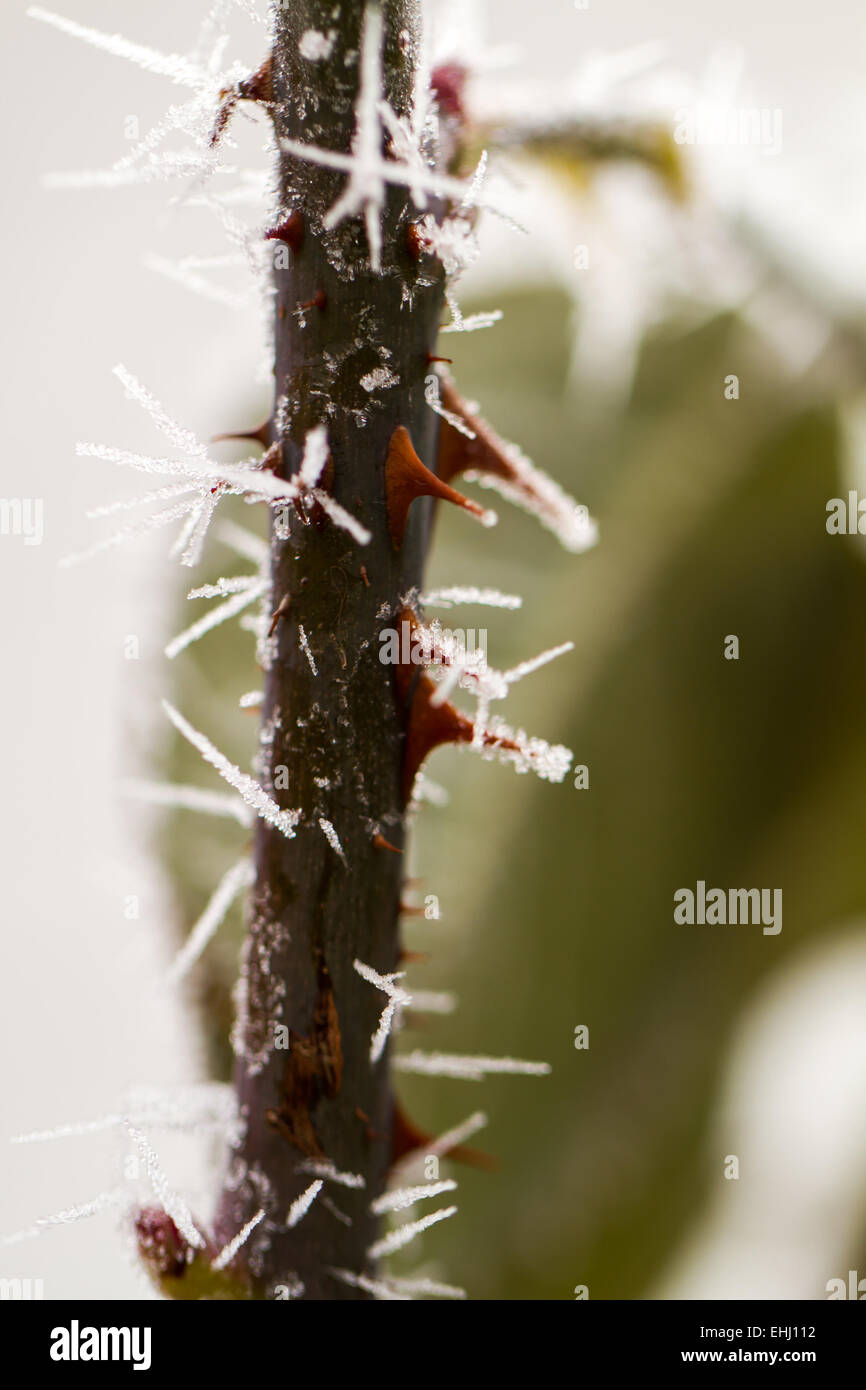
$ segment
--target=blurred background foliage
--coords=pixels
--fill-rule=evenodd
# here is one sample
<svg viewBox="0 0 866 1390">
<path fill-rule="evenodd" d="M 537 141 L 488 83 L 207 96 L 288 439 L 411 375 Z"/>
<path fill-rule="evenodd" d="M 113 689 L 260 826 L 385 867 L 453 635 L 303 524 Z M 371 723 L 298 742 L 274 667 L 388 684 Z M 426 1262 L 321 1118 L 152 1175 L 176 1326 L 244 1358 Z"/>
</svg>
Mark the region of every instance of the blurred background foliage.
<svg viewBox="0 0 866 1390">
<path fill-rule="evenodd" d="M 569 380 L 573 303 L 557 289 L 500 293 L 504 319 L 493 331 L 446 339 L 461 391 L 598 517 L 601 543 L 584 557 L 569 556 L 530 518 L 501 503 L 499 528 L 483 532 L 451 509 L 440 515 L 428 583 L 492 585 L 525 598 L 519 613 L 467 608 L 438 613 L 445 624 L 488 628 L 490 661 L 503 668 L 569 638 L 576 650 L 514 689 L 506 718 L 571 749 L 589 771 L 589 789 L 543 784 L 453 749 L 436 752 L 427 770 L 450 790 L 450 806 L 419 812 L 410 866 L 416 903 L 436 893 L 443 920 L 405 919 L 405 944 L 432 957 L 408 972 L 417 988 L 456 990 L 460 1007 L 450 1018 L 408 1017 L 399 1045 L 547 1060 L 549 1078 L 493 1077 L 482 1084 L 405 1076 L 397 1080 L 408 1113 L 424 1128 L 438 1133 L 483 1108 L 490 1123 L 475 1142 L 498 1158 L 495 1174 L 456 1168 L 460 1214 L 426 1239 L 430 1267 L 481 1299 L 570 1298 L 579 1283 L 595 1298 L 638 1298 L 650 1294 L 722 1178 L 723 1154 L 713 1146 L 711 1122 L 731 1041 L 745 1008 L 768 976 L 837 920 L 866 911 L 862 837 L 866 816 L 866 573 L 852 541 L 825 533 L 826 500 L 846 492 L 834 378 L 820 367 L 794 382 L 737 314 L 666 321 L 646 336 L 628 400 L 600 400 Z M 252 637 L 233 623 L 216 630 L 177 659 L 175 701 L 230 756 L 248 767 L 256 742 L 257 714 L 238 710 L 238 697 L 258 683 Z M 186 931 L 246 839 L 239 826 L 178 812 L 165 822 L 164 846 Z M 710 886 L 782 887 L 785 925 L 774 938 L 753 927 L 683 927 L 673 923 L 673 893 L 702 879 Z M 193 974 L 213 1075 L 229 1077 L 228 1035 L 242 924 L 237 908 Z M 196 753 L 172 739 L 168 778 L 204 783 Z M 236 401 L 237 424 L 260 418 L 265 398 Z M 726 635 L 740 637 L 739 661 L 723 659 Z M 728 374 L 740 376 L 739 400 L 724 399 Z M 578 1024 L 589 1027 L 589 1050 L 573 1046 Z M 815 1269 L 815 1298 L 836 1271 Z M 222 574 L 248 570 L 226 551 Z M 177 626 L 187 626 L 193 607 L 178 603 Z"/>
</svg>

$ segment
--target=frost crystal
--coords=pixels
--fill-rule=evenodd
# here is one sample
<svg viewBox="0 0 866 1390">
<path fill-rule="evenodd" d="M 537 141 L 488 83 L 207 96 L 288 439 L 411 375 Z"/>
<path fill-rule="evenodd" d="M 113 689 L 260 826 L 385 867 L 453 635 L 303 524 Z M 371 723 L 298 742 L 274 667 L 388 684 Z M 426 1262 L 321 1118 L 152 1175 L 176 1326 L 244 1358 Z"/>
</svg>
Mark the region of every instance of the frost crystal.
<svg viewBox="0 0 866 1390">
<path fill-rule="evenodd" d="M 410 1053 L 396 1058 L 394 1064 L 396 1069 L 409 1073 L 433 1076 L 444 1076 L 481 1082 L 485 1074 L 503 1074 L 548 1075 L 552 1069 L 548 1063 L 524 1061 L 510 1058 L 496 1058 L 481 1056 L 462 1056 L 437 1052 L 427 1053 L 417 1049 Z"/>
<path fill-rule="evenodd" d="M 398 1227 L 373 1244 L 368 1251 L 368 1257 L 373 1260 L 386 1256 L 402 1248 L 432 1226 L 454 1215 L 458 1209 L 455 1205 L 437 1211 L 426 1217 Z"/>
<path fill-rule="evenodd" d="M 318 677 L 318 671 L 313 654 L 310 647 L 306 632 L 303 625 L 299 624 L 298 629 L 300 646 L 306 657 L 311 669 L 313 675 Z"/>
<path fill-rule="evenodd" d="M 127 1195 L 122 1188 L 118 1188 L 100 1194 L 92 1200 L 61 1211 L 45 1218 L 40 1218 L 30 1227 L 3 1237 L 0 1241 L 0 1245 L 9 1246 L 37 1237 L 47 1230 L 60 1225 L 67 1225 L 98 1214 L 105 1210 L 123 1203 Z"/>
<path fill-rule="evenodd" d="M 224 603 L 217 606 L 170 641 L 165 648 L 165 655 L 171 660 L 188 646 L 218 626 L 236 616 L 261 597 L 267 587 L 267 581 L 251 577 L 237 584 L 243 583 L 243 587 Z M 206 596 L 204 591 L 192 591 L 197 596 Z"/>
<path fill-rule="evenodd" d="M 287 1227 L 291 1229 L 300 1222 L 307 1213 L 324 1185 L 323 1179 L 316 1179 L 291 1205 L 286 1220 Z"/>
<path fill-rule="evenodd" d="M 181 1196 L 170 1189 L 166 1178 L 155 1151 L 144 1134 L 133 1125 L 128 1124 L 124 1127 L 138 1149 L 144 1161 L 147 1175 L 157 1199 L 191 1246 L 198 1249 L 204 1248 L 206 1243 L 194 1224 L 189 1209 Z"/>
<path fill-rule="evenodd" d="M 327 34 L 311 29 L 304 32 L 299 41 L 298 48 L 302 58 L 312 62 L 319 62 L 330 57 L 336 37 L 336 31 L 331 31 Z"/>
<path fill-rule="evenodd" d="M 297 1171 L 309 1174 L 351 1189 L 363 1189 L 366 1181 L 362 1175 L 340 1172 L 330 1160 L 319 1160 L 309 1159 L 299 1165 Z"/>
<path fill-rule="evenodd" d="M 386 366 L 379 366 L 360 378 L 360 385 L 367 393 L 372 393 L 378 389 L 387 389 L 398 385 L 401 378 Z"/>
<path fill-rule="evenodd" d="M 419 1201 L 436 1197 L 450 1191 L 456 1190 L 458 1184 L 453 1180 L 448 1179 L 432 1183 L 396 1189 L 385 1193 L 371 1203 L 370 1210 L 375 1216 L 388 1212 L 408 1209 Z"/>
<path fill-rule="evenodd" d="M 201 733 L 194 728 L 168 701 L 162 700 L 162 707 L 177 729 L 239 794 L 255 813 L 287 837 L 293 839 L 300 816 L 300 810 L 282 810 L 275 801 L 267 795 L 256 781 L 233 764 Z"/>
<path fill-rule="evenodd" d="M 472 586 L 452 586 L 452 587 L 435 590 L 421 596 L 420 601 L 422 605 L 449 608 L 461 604 L 475 604 L 513 610 L 519 609 L 522 605 L 522 598 L 517 595 L 505 594 L 497 590 L 488 588 L 483 589 Z"/>
<path fill-rule="evenodd" d="M 174 961 L 169 973 L 170 983 L 176 983 L 183 978 L 198 959 L 222 923 L 229 909 L 240 892 L 254 881 L 253 867 L 249 860 L 244 858 L 231 867 L 221 880 L 206 907 Z"/>
<path fill-rule="evenodd" d="M 388 1001 L 382 1013 L 377 1030 L 371 1039 L 370 1060 L 372 1065 L 382 1056 L 395 1016 L 399 1009 L 412 1003 L 412 996 L 395 984 L 396 980 L 404 978 L 406 972 L 396 972 L 383 976 L 356 958 L 353 964 L 356 972 L 388 996 Z"/>
<path fill-rule="evenodd" d="M 253 1218 L 245 1224 L 235 1237 L 228 1243 L 211 1263 L 211 1270 L 218 1271 L 223 1269 L 230 1263 L 254 1230 L 264 1218 L 266 1213 L 264 1209 L 260 1209 Z"/>
<path fill-rule="evenodd" d="M 194 786 L 156 783 L 143 780 L 133 780 L 124 784 L 123 791 L 130 797 L 177 809 L 186 809 L 236 820 L 246 828 L 254 822 L 250 809 L 239 797 L 224 793 L 215 792 Z"/>
<path fill-rule="evenodd" d="M 328 842 L 338 855 L 345 865 L 346 859 L 340 840 L 332 823 L 324 817 L 319 817 L 319 825 Z"/>
</svg>

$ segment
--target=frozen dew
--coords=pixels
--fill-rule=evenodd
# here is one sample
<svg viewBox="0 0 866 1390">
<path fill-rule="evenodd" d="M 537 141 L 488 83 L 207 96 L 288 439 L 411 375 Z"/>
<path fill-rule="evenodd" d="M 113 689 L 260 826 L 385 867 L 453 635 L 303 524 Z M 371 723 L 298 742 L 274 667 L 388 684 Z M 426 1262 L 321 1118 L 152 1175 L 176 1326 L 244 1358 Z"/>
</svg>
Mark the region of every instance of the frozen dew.
<svg viewBox="0 0 866 1390">
<path fill-rule="evenodd" d="M 355 1274 L 350 1271 L 342 1269 L 331 1269 L 329 1272 L 333 1277 L 350 1286 L 358 1288 L 371 1294 L 374 1299 L 382 1301 L 411 1301 L 411 1295 L 406 1292 L 398 1292 L 389 1280 L 375 1279 L 369 1276 L 361 1274 Z"/>
<path fill-rule="evenodd" d="M 481 1081 L 486 1074 L 514 1074 L 539 1076 L 550 1074 L 551 1068 L 549 1063 L 480 1056 L 463 1056 L 438 1052 L 428 1053 L 417 1049 L 394 1060 L 395 1069 L 408 1073 L 431 1076 L 445 1076 L 457 1079 Z"/>
<path fill-rule="evenodd" d="M 194 642 L 218 626 L 241 613 L 264 593 L 267 587 L 266 581 L 253 578 L 242 588 L 224 603 L 217 606 L 170 641 L 165 648 L 165 655 L 171 660 Z"/>
<path fill-rule="evenodd" d="M 365 10 L 361 43 L 359 92 L 356 107 L 356 127 L 351 146 L 353 162 L 345 190 L 326 216 L 325 227 L 334 227 L 342 220 L 362 212 L 364 217 L 372 270 L 381 271 L 381 253 L 382 245 L 381 218 L 385 196 L 385 185 L 378 168 L 380 161 L 380 125 L 378 105 L 382 95 L 382 69 L 383 15 L 378 4 L 370 3 Z"/>
<path fill-rule="evenodd" d="M 150 782 L 146 780 L 130 780 L 123 784 L 122 790 L 128 797 L 175 809 L 184 809 L 236 820 L 241 826 L 248 827 L 254 822 L 251 810 L 240 797 L 225 793 L 221 793 L 191 785 Z"/>
<path fill-rule="evenodd" d="M 392 1278 L 388 1282 L 392 1289 L 401 1294 L 407 1295 L 411 1297 L 422 1296 L 455 1300 L 464 1300 L 468 1297 L 466 1290 L 458 1286 L 454 1286 L 425 1277 Z"/>
<path fill-rule="evenodd" d="M 211 85 L 212 77 L 205 69 L 183 56 L 174 54 L 164 54 L 152 48 L 132 42 L 116 34 L 112 35 L 83 25 L 31 4 L 26 11 L 28 17 L 41 21 L 67 34 L 108 53 L 127 60 L 151 73 L 168 77 L 176 83 L 197 90 Z"/>
<path fill-rule="evenodd" d="M 160 1204 L 172 1219 L 189 1244 L 197 1249 L 203 1249 L 206 1243 L 193 1221 L 188 1207 L 181 1195 L 171 1190 L 156 1153 L 146 1136 L 131 1123 L 127 1123 L 124 1127 L 138 1150 L 144 1162 L 147 1177 Z"/>
<path fill-rule="evenodd" d="M 522 598 L 518 595 L 510 595 L 491 588 L 480 588 L 473 586 L 453 586 L 430 591 L 420 597 L 421 605 L 448 608 L 458 605 L 467 605 L 474 604 L 511 610 L 519 609 L 522 605 Z"/>
<path fill-rule="evenodd" d="M 240 310 L 246 307 L 249 302 L 249 294 L 234 291 L 210 279 L 200 272 L 193 257 L 176 260 L 146 252 L 142 262 L 148 270 L 161 275 L 195 294 L 220 304 L 229 309 Z"/>
<path fill-rule="evenodd" d="M 254 870 L 250 861 L 245 857 L 232 866 L 222 878 L 202 914 L 175 959 L 169 972 L 169 982 L 175 984 L 183 978 L 198 959 L 223 922 L 228 911 L 241 891 L 254 882 Z"/>
<path fill-rule="evenodd" d="M 364 390 L 371 394 L 377 390 L 389 389 L 400 384 L 400 377 L 387 366 L 379 366 L 362 376 L 359 383 Z"/>
<path fill-rule="evenodd" d="M 261 707 L 264 697 L 264 692 L 261 690 L 252 690 L 240 696 L 239 701 L 239 707 L 242 709 L 253 709 Z"/>
<path fill-rule="evenodd" d="M 371 1040 L 370 1055 L 371 1064 L 377 1062 L 382 1055 L 396 1015 L 399 1010 L 412 1003 L 412 996 L 396 984 L 397 980 L 404 978 L 406 972 L 396 972 L 382 976 L 371 967 L 356 959 L 353 963 L 354 968 L 359 975 L 388 996 L 388 1001 L 381 1015 L 378 1027 Z"/>
<path fill-rule="evenodd" d="M 309 643 L 306 632 L 302 624 L 298 624 L 299 643 L 300 647 L 306 657 L 313 675 L 318 677 L 318 669 L 312 652 Z"/>
<path fill-rule="evenodd" d="M 502 673 L 502 677 L 506 684 L 511 685 L 561 656 L 574 650 L 574 642 L 568 641 L 544 652 Z"/>
<path fill-rule="evenodd" d="M 455 322 L 440 329 L 441 333 L 472 332 L 494 326 L 504 316 L 501 310 L 481 312 L 462 318 L 459 324 Z"/>
<path fill-rule="evenodd" d="M 455 1214 L 458 1209 L 455 1205 L 439 1210 L 422 1219 L 399 1226 L 371 1245 L 368 1250 L 368 1258 L 375 1260 L 389 1255 L 409 1244 L 419 1235 L 433 1226 Z"/>
<path fill-rule="evenodd" d="M 123 1204 L 128 1198 L 128 1194 L 120 1187 L 97 1195 L 93 1200 L 63 1210 L 48 1217 L 37 1219 L 31 1227 L 0 1237 L 0 1246 L 11 1246 L 39 1236 L 47 1230 L 59 1226 L 73 1224 L 81 1220 L 97 1215 L 106 1210 Z"/>
<path fill-rule="evenodd" d="M 211 1264 L 211 1270 L 218 1271 L 224 1269 L 233 1259 L 255 1229 L 265 1217 L 265 1209 L 260 1209 L 242 1228 L 232 1240 L 228 1242 Z"/>
<path fill-rule="evenodd" d="M 255 780 L 232 763 L 201 733 L 192 726 L 168 701 L 162 700 L 162 707 L 177 730 L 200 752 L 202 756 L 240 795 L 256 814 L 288 838 L 293 838 L 300 816 L 300 810 L 282 810 L 273 799 L 269 797 Z"/>
<path fill-rule="evenodd" d="M 307 1213 L 324 1185 L 324 1179 L 317 1179 L 291 1204 L 286 1219 L 286 1226 L 290 1229 L 297 1225 Z"/>
<path fill-rule="evenodd" d="M 332 30 L 326 34 L 313 29 L 308 29 L 302 35 L 298 43 L 299 54 L 306 60 L 312 62 L 319 62 L 329 58 L 333 49 L 336 38 L 336 31 Z"/>
<path fill-rule="evenodd" d="M 441 403 L 440 396 L 439 379 L 436 373 L 430 373 L 425 382 L 425 399 L 430 407 L 453 427 L 470 440 L 474 440 L 477 435 L 469 428 L 461 417 L 445 408 Z"/>
<path fill-rule="evenodd" d="M 318 823 L 325 837 L 344 864 L 347 862 L 342 846 L 336 831 L 332 823 L 327 819 L 323 817 L 319 817 Z"/>
<path fill-rule="evenodd" d="M 296 1171 L 320 1178 L 350 1189 L 360 1190 L 366 1186 L 363 1175 L 339 1171 L 331 1160 L 323 1160 L 309 1159 L 299 1165 Z"/>
<path fill-rule="evenodd" d="M 430 991 L 414 989 L 412 996 L 412 1010 L 416 1012 L 433 1013 L 439 1015 L 446 1015 L 454 1012 L 457 1006 L 457 998 L 451 991 Z"/>
<path fill-rule="evenodd" d="M 306 433 L 304 451 L 298 481 L 303 489 L 311 490 L 317 487 L 328 459 L 328 438 L 327 429 L 324 424 L 320 424 Z"/>
<path fill-rule="evenodd" d="M 370 1204 L 370 1211 L 377 1216 L 388 1212 L 408 1209 L 420 1201 L 434 1198 L 448 1192 L 456 1190 L 457 1184 L 452 1178 L 436 1182 L 395 1189 L 385 1193 Z"/>
</svg>

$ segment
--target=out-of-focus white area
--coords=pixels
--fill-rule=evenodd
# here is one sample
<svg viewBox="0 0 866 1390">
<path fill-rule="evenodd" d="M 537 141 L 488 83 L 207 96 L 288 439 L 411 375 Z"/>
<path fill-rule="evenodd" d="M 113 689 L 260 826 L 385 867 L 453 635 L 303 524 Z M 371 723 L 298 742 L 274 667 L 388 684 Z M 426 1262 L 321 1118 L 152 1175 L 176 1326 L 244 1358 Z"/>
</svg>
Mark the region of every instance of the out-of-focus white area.
<svg viewBox="0 0 866 1390">
<path fill-rule="evenodd" d="M 842 933 L 832 932 L 822 952 L 806 951 L 759 993 L 745 1017 L 729 1061 L 717 1122 L 706 1154 L 707 1169 L 717 1178 L 707 1212 L 654 1296 L 677 1299 L 826 1299 L 830 1279 L 846 1281 L 857 1251 L 852 1246 L 851 1214 L 861 1200 L 866 1162 L 866 1120 L 862 1104 L 866 1076 L 866 936 L 860 923 Z M 739 1177 L 724 1176 L 735 1171 L 729 1159 L 737 1158 Z"/>
<path fill-rule="evenodd" d="M 143 823 L 117 795 L 122 778 L 147 770 L 148 749 L 165 734 L 156 711 L 164 686 L 166 535 L 98 556 L 83 567 L 60 571 L 56 561 L 108 529 L 84 518 L 86 509 L 142 489 L 107 465 L 74 456 L 78 438 L 158 451 L 150 426 L 109 373 L 122 360 L 200 437 L 240 423 L 232 413 L 251 397 L 262 341 L 255 309 L 236 313 L 187 293 L 142 266 L 143 255 L 217 254 L 226 249 L 206 212 L 171 212 L 167 184 L 112 191 L 44 191 L 39 178 L 51 170 L 109 167 L 127 147 L 130 117 L 144 133 L 178 95 L 172 85 L 28 20 L 16 0 L 3 6 L 0 30 L 7 62 L 4 134 L 3 383 L 5 436 L 0 494 L 44 499 L 45 537 L 41 546 L 0 536 L 4 602 L 3 785 L 0 832 L 5 868 L 2 1023 L 4 1034 L 0 1232 L 11 1233 L 117 1185 L 122 1176 L 116 1140 L 97 1135 L 17 1148 L 4 1142 L 12 1134 L 107 1114 L 131 1086 L 191 1080 L 198 1066 L 192 1027 L 163 984 L 169 895 L 144 840 Z M 577 7 L 565 0 L 488 0 L 485 48 L 517 48 L 521 71 L 536 85 L 563 81 L 592 50 L 619 50 L 661 39 L 669 62 L 699 84 L 720 42 L 743 48 L 745 104 L 783 110 L 781 153 L 725 150 L 707 175 L 716 192 L 731 189 L 738 155 L 747 194 L 833 285 L 863 283 L 866 248 L 860 133 L 864 127 L 862 57 L 866 12 L 853 0 L 829 0 L 818 14 L 806 0 L 738 0 L 714 11 L 684 0 Z M 806 1297 L 804 1260 L 844 1273 L 845 1235 L 834 1196 L 811 1183 L 846 1177 L 864 1141 L 854 1097 L 863 1086 L 866 968 L 857 943 L 785 986 L 740 1046 L 751 1060 L 733 1089 L 725 1152 L 750 1144 L 769 1194 L 781 1180 L 802 1185 L 803 1227 L 782 1244 L 768 1198 L 755 1219 L 758 1178 L 729 1184 L 722 1227 L 712 1214 L 701 1244 L 671 1277 L 669 1292 L 737 1297 L 770 1284 Z M 2 1275 L 44 1279 L 46 1297 L 140 1297 L 142 1279 L 120 1255 L 121 1242 L 110 1215 L 0 1249 Z M 497 278 L 573 274 L 572 248 L 590 237 L 574 209 L 551 222 L 550 205 L 522 198 L 529 241 L 491 222 L 484 256 L 465 284 L 494 291 Z M 58 0 L 47 7 L 170 52 L 191 44 L 204 4 L 146 0 Z M 619 310 L 626 319 L 654 292 L 629 252 L 666 254 L 664 226 L 629 219 L 613 272 L 624 276 Z M 198 1157 L 185 1140 L 161 1146 L 169 1180 L 183 1186 L 199 1172 Z M 744 1289 L 742 1243 L 763 1233 L 771 1244 L 754 1254 L 754 1289 Z M 807 1143 L 821 1101 L 823 1162 L 810 1167 Z M 263 56 L 249 28 L 239 21 L 240 57 L 255 66 Z M 809 1050 L 783 1044 L 799 1036 L 805 1006 L 814 1027 Z M 606 177 L 604 197 L 616 219 L 622 192 Z M 139 659 L 125 657 L 129 637 L 139 641 Z M 609 299 L 598 332 L 616 316 Z"/>
</svg>

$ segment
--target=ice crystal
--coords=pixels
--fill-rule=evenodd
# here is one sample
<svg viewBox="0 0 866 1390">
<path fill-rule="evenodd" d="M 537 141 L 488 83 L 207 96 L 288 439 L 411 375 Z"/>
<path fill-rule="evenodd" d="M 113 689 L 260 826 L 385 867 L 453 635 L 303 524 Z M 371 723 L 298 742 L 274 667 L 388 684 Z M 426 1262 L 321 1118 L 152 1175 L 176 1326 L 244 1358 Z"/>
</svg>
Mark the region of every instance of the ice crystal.
<svg viewBox="0 0 866 1390">
<path fill-rule="evenodd" d="M 62 1225 L 72 1224 L 80 1220 L 99 1214 L 103 1211 L 122 1204 L 129 1197 L 121 1187 L 99 1194 L 89 1201 L 63 1210 L 48 1217 L 37 1219 L 32 1226 L 0 1238 L 0 1245 L 9 1246 L 37 1237 L 49 1229 Z"/>
<path fill-rule="evenodd" d="M 345 865 L 346 857 L 336 831 L 332 823 L 327 819 L 323 817 L 319 817 L 319 825 L 325 837 L 331 846 L 338 855 Z"/>
<path fill-rule="evenodd" d="M 148 1179 L 160 1204 L 172 1219 L 189 1244 L 198 1250 L 204 1248 L 206 1243 L 192 1220 L 192 1216 L 184 1199 L 170 1188 L 155 1151 L 146 1136 L 132 1124 L 126 1123 L 125 1129 L 136 1146 L 144 1162 Z"/>
<path fill-rule="evenodd" d="M 375 1063 L 382 1055 L 395 1017 L 399 1010 L 412 1002 L 412 996 L 396 984 L 397 980 L 404 978 L 406 972 L 396 972 L 382 976 L 371 967 L 355 958 L 353 965 L 357 973 L 388 996 L 388 1001 L 381 1015 L 378 1027 L 371 1040 L 370 1055 L 371 1064 Z"/>
<path fill-rule="evenodd" d="M 480 1082 L 486 1074 L 519 1074 L 540 1076 L 549 1074 L 551 1070 L 549 1063 L 480 1056 L 463 1056 L 438 1052 L 428 1053 L 418 1049 L 394 1059 L 394 1065 L 396 1069 L 409 1073 L 432 1076 L 444 1076 Z"/>
<path fill-rule="evenodd" d="M 371 1203 L 370 1210 L 374 1215 L 380 1215 L 388 1212 L 408 1209 L 419 1201 L 433 1198 L 456 1189 L 458 1184 L 450 1178 L 432 1183 L 394 1189 L 385 1193 Z"/>
<path fill-rule="evenodd" d="M 249 860 L 244 858 L 232 866 L 222 878 L 204 910 L 175 959 L 169 973 L 170 983 L 176 983 L 183 978 L 198 959 L 222 923 L 229 909 L 240 892 L 254 882 L 254 870 Z"/>
<path fill-rule="evenodd" d="M 458 1209 L 455 1205 L 439 1210 L 419 1220 L 399 1226 L 371 1245 L 367 1253 L 369 1258 L 373 1260 L 389 1255 L 402 1248 L 432 1226 L 454 1215 Z"/>
<path fill-rule="evenodd" d="M 225 1268 L 233 1259 L 255 1229 L 265 1217 L 265 1209 L 260 1209 L 242 1228 L 232 1240 L 228 1242 L 211 1264 L 211 1269 L 219 1271 Z"/>
<path fill-rule="evenodd" d="M 307 1213 L 324 1185 L 324 1179 L 317 1179 L 291 1204 L 286 1219 L 286 1225 L 290 1229 L 297 1225 Z"/>
<path fill-rule="evenodd" d="M 288 838 L 293 838 L 300 816 L 300 810 L 284 810 L 270 797 L 264 791 L 256 781 L 233 764 L 201 733 L 192 726 L 168 701 L 162 700 L 162 707 L 176 728 L 241 796 L 256 814 Z"/>
<path fill-rule="evenodd" d="M 123 785 L 124 793 L 133 798 L 177 809 L 185 809 L 234 819 L 246 828 L 253 823 L 253 813 L 240 797 L 189 785 L 149 782 L 145 780 L 130 780 Z"/>
</svg>

